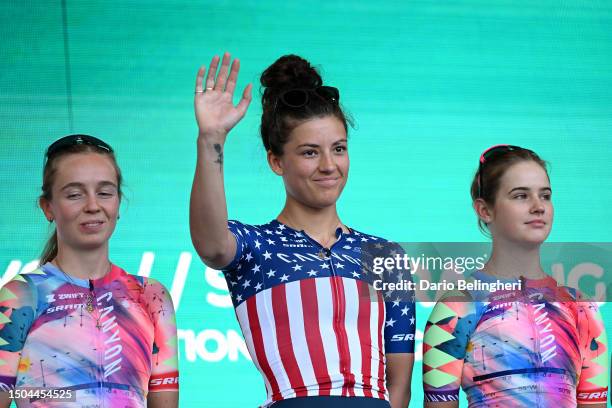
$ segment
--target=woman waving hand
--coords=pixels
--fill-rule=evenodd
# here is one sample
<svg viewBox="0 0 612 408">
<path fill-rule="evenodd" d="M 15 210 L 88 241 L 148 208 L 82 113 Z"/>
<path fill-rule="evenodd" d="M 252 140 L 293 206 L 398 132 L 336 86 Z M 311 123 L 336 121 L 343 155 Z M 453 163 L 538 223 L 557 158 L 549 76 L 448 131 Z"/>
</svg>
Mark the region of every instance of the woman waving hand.
<svg viewBox="0 0 612 408">
<path fill-rule="evenodd" d="M 320 407 L 388 407 L 399 408 L 408 406 L 414 345 L 414 305 L 409 302 L 385 302 L 381 293 L 375 292 L 365 278 L 360 257 L 361 245 L 365 243 L 384 243 L 384 239 L 357 231 L 344 223 L 337 212 L 336 203 L 348 179 L 349 164 L 347 120 L 339 103 L 340 93 L 337 88 L 324 84 L 322 78 L 309 62 L 295 55 L 282 56 L 261 75 L 263 111 L 260 128 L 269 166 L 283 181 L 286 193 L 284 207 L 274 219 L 262 225 L 252 225 L 228 220 L 223 181 L 223 152 L 228 132 L 244 115 L 251 99 L 251 85 L 246 87 L 238 105 L 231 104 L 239 68 L 237 59 L 230 65 L 230 56 L 226 53 L 221 61 L 215 56 L 204 79 L 205 69 L 199 69 L 195 92 L 195 107 L 199 130 L 197 142 L 198 158 L 191 198 L 190 221 L 192 240 L 198 253 L 206 264 L 223 271 L 249 352 L 264 380 L 268 396 L 265 404 L 283 408 L 312 406 L 316 403 Z M 395 334 L 403 341 L 391 342 Z"/>
</svg>

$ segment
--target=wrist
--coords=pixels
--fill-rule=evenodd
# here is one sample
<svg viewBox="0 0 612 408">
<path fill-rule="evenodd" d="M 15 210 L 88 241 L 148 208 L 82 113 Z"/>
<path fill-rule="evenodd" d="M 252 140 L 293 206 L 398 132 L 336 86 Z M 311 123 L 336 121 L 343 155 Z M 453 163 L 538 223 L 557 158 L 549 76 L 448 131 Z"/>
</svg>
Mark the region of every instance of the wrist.
<svg viewBox="0 0 612 408">
<path fill-rule="evenodd" d="M 217 138 L 202 138 L 198 137 L 197 146 L 198 155 L 206 160 L 211 159 L 217 162 L 222 162 L 222 158 L 224 149 L 224 140 Z"/>
<path fill-rule="evenodd" d="M 213 144 L 219 144 L 224 145 L 227 136 L 227 132 L 223 131 L 217 131 L 213 132 L 205 131 L 198 131 L 198 143 Z"/>
</svg>

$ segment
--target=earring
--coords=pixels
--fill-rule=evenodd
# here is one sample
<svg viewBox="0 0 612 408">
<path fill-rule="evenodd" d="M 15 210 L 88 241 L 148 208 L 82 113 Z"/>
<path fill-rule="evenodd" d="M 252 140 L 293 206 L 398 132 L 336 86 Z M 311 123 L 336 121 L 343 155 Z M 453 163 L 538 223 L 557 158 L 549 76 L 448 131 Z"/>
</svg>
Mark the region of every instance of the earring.
<svg viewBox="0 0 612 408">
<path fill-rule="evenodd" d="M 117 216 L 117 220 L 119 220 L 120 219 L 120 215 L 118 214 Z"/>
</svg>

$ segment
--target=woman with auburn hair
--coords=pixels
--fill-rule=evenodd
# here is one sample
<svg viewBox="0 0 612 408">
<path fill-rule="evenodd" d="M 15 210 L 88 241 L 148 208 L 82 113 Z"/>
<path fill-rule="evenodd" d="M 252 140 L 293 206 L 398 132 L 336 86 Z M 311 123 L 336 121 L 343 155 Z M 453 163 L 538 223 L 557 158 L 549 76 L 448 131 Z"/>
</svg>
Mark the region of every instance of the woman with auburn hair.
<svg viewBox="0 0 612 408">
<path fill-rule="evenodd" d="M 606 404 L 609 372 L 606 333 L 596 303 L 585 301 L 575 289 L 561 286 L 541 268 L 540 247 L 549 235 L 553 220 L 552 190 L 545 162 L 533 151 L 516 146 L 498 145 L 487 150 L 481 155 L 479 166 L 472 183 L 471 193 L 480 228 L 492 236 L 493 246 L 491 257 L 482 270 L 473 274 L 471 279 L 489 283 L 520 283 L 520 289 L 490 292 L 467 291 L 447 294 L 435 306 L 427 323 L 424 339 L 423 376 L 426 408 L 445 408 L 458 407 L 459 387 L 465 391 L 470 408 L 499 407 L 553 407 L 557 408 L 582 407 L 604 408 Z"/>
<path fill-rule="evenodd" d="M 175 316 L 172 301 L 165 287 L 153 279 L 128 274 L 109 260 L 109 241 L 119 217 L 122 177 L 112 148 L 102 140 L 88 135 L 69 135 L 58 140 L 47 148 L 40 205 L 48 222 L 55 223 L 56 227 L 41 256 L 39 268 L 32 272 L 16 276 L 0 290 L 0 406 L 8 407 L 12 398 L 20 407 L 74 406 L 85 407 L 143 407 L 164 408 L 178 406 L 178 381 Z"/>
<path fill-rule="evenodd" d="M 295 55 L 282 56 L 261 75 L 263 112 L 260 129 L 270 169 L 283 179 L 286 195 L 284 207 L 276 218 L 262 225 L 250 225 L 228 219 L 224 187 L 224 150 L 227 134 L 243 118 L 251 99 L 251 85 L 247 86 L 237 107 L 232 102 L 240 62 L 235 59 L 230 68 L 230 55 L 225 53 L 217 76 L 219 57 L 213 57 L 206 79 L 204 66 L 198 73 L 195 92 L 195 109 L 199 132 L 197 140 L 197 164 L 191 197 L 190 220 L 192 240 L 200 257 L 209 266 L 223 271 L 250 355 L 264 380 L 268 396 L 264 405 L 282 408 L 301 407 L 386 407 L 403 408 L 409 404 L 414 344 L 414 304 L 409 301 L 385 302 L 381 293 L 374 291 L 359 260 L 362 244 L 387 242 L 381 238 L 356 231 L 340 220 L 335 206 L 348 178 L 349 161 L 346 117 L 339 103 L 339 89 L 325 84 L 318 72 L 304 59 Z M 255 194 L 252 204 L 267 210 Z"/>
</svg>

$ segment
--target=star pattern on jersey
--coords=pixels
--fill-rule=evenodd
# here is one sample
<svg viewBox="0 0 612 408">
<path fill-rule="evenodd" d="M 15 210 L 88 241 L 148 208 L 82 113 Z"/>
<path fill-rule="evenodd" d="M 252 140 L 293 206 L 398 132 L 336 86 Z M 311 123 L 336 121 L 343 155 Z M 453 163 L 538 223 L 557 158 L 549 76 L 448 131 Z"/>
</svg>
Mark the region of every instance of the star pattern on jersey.
<svg viewBox="0 0 612 408">
<path fill-rule="evenodd" d="M 383 252 L 389 249 L 384 240 L 352 230 L 339 236 L 338 241 L 327 250 L 323 248 L 306 234 L 300 231 L 296 231 L 276 221 L 260 226 L 251 226 L 229 221 L 229 229 L 236 236 L 241 255 L 231 269 L 223 271 L 233 300 L 236 306 L 262 291 L 268 290 L 276 286 L 307 279 L 318 279 L 336 276 L 371 283 L 372 274 L 367 272 L 360 257 L 369 246 Z M 396 292 L 382 292 L 386 305 L 387 317 L 385 321 L 385 337 L 387 332 L 403 334 L 415 325 L 414 312 L 414 304 L 408 302 L 409 298 Z M 404 275 L 400 274 L 390 278 L 401 280 Z"/>
</svg>

